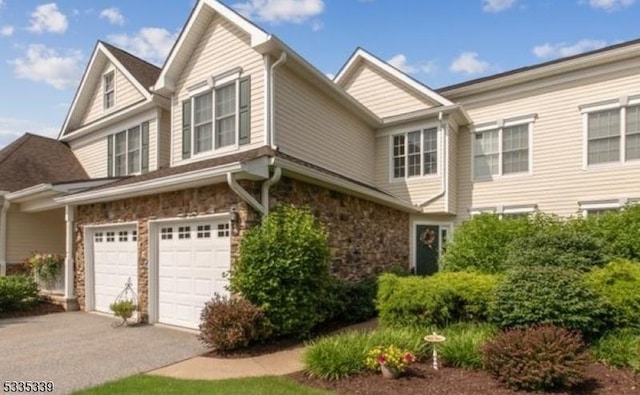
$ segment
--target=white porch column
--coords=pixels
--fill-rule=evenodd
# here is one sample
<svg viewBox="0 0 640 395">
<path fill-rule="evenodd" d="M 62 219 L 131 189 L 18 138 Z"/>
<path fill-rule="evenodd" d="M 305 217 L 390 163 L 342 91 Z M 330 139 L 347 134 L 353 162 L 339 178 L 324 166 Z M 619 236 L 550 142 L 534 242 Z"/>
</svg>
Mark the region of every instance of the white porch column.
<svg viewBox="0 0 640 395">
<path fill-rule="evenodd" d="M 65 299 L 69 300 L 75 297 L 74 292 L 74 261 L 73 257 L 74 245 L 74 232 L 75 206 L 67 205 L 65 208 L 66 240 L 66 246 L 65 250 L 66 254 L 65 259 Z"/>
<path fill-rule="evenodd" d="M 6 256 L 7 230 L 6 221 L 8 209 L 9 209 L 10 203 L 4 196 L 0 195 L 0 276 L 6 276 L 7 264 Z"/>
</svg>

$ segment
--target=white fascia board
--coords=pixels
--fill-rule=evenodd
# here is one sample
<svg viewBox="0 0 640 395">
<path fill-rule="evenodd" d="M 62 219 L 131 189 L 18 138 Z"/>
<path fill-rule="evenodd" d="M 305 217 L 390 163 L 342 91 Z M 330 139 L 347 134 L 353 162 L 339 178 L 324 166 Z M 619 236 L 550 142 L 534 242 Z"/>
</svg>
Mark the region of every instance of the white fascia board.
<svg viewBox="0 0 640 395">
<path fill-rule="evenodd" d="M 256 25 L 245 18 L 229 7 L 216 0 L 199 0 L 189 19 L 184 27 L 178 40 L 172 49 L 163 67 L 153 91 L 173 91 L 175 85 L 174 81 L 169 81 L 167 76 L 174 63 L 176 58 L 181 51 L 184 44 L 188 39 L 191 33 L 196 20 L 200 17 L 207 7 L 223 17 L 242 30 L 249 34 L 251 41 L 251 46 L 255 48 L 269 40 L 270 35 Z"/>
<path fill-rule="evenodd" d="M 115 200 L 155 193 L 166 192 L 173 190 L 183 189 L 207 184 L 208 180 L 217 177 L 225 176 L 229 172 L 239 172 L 243 170 L 243 166 L 240 162 L 236 162 L 226 165 L 184 173 L 169 176 L 116 187 L 84 192 L 66 196 L 55 199 L 56 202 L 67 204 L 86 204 L 105 201 Z"/>
<path fill-rule="evenodd" d="M 43 184 L 36 185 L 17 191 L 10 193 L 5 196 L 6 199 L 12 201 L 18 201 L 22 199 L 34 196 L 40 194 L 44 192 L 52 191 L 52 184 Z"/>
<path fill-rule="evenodd" d="M 356 196 L 365 196 L 374 201 L 381 204 L 398 209 L 405 212 L 419 213 L 422 211 L 415 206 L 392 196 L 379 192 L 373 190 L 314 169 L 280 158 L 273 158 L 273 164 L 280 167 L 285 170 L 305 176 L 315 180 L 323 184 L 338 187 L 342 190 L 345 190 Z"/>
<path fill-rule="evenodd" d="M 358 49 L 347 63 L 341 70 L 334 80 L 336 84 L 341 85 L 346 75 L 348 75 L 353 67 L 357 67 L 358 60 L 361 59 L 370 63 L 403 83 L 431 100 L 444 106 L 450 106 L 454 104 L 453 102 L 410 77 L 405 73 L 385 62 L 379 59 L 368 52 L 361 48 Z"/>
<path fill-rule="evenodd" d="M 384 118 L 382 120 L 384 127 L 388 127 L 406 123 L 413 121 L 418 121 L 426 118 L 437 117 L 441 111 L 445 115 L 452 115 L 460 127 L 473 123 L 470 117 L 460 105 L 454 104 L 455 105 L 434 107 L 424 110 L 420 110 L 400 115 Z"/>
</svg>

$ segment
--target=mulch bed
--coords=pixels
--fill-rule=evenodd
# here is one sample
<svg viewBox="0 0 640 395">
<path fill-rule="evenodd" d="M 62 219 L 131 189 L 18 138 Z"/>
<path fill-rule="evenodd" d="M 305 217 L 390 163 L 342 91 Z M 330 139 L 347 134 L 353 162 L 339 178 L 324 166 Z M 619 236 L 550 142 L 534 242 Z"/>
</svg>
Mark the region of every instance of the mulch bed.
<svg viewBox="0 0 640 395">
<path fill-rule="evenodd" d="M 14 311 L 0 312 L 0 319 L 17 318 L 50 314 L 63 312 L 65 311 L 62 306 L 42 301 L 37 304 L 28 310 Z"/>
<path fill-rule="evenodd" d="M 385 379 L 380 374 L 368 373 L 335 381 L 330 381 L 311 378 L 300 372 L 288 376 L 292 379 L 308 386 L 329 390 L 342 394 L 365 395 L 384 395 L 391 394 L 414 395 L 503 395 L 526 394 L 527 392 L 510 390 L 504 387 L 494 379 L 489 373 L 478 371 L 466 371 L 461 369 L 444 367 L 437 371 L 433 370 L 430 364 L 424 364 L 419 363 L 411 366 L 403 376 L 396 380 Z M 587 368 L 585 381 L 580 385 L 570 390 L 553 392 L 554 395 L 640 395 L 640 377 L 624 370 L 611 370 L 599 364 L 592 364 Z"/>
</svg>

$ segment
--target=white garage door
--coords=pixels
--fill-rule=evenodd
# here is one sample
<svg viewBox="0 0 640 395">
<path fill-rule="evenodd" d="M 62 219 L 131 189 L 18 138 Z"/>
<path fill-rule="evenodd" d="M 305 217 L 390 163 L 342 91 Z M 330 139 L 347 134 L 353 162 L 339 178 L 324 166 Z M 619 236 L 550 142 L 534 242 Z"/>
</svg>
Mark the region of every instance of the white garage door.
<svg viewBox="0 0 640 395">
<path fill-rule="evenodd" d="M 109 306 L 124 289 L 126 282 L 130 278 L 135 292 L 137 292 L 137 232 L 135 226 L 101 228 L 94 232 L 94 298 L 96 311 L 111 313 Z"/>
<path fill-rule="evenodd" d="M 158 306 L 159 322 L 189 328 L 198 328 L 201 312 L 205 304 L 216 293 L 227 295 L 228 280 L 224 275 L 230 270 L 230 229 L 228 221 L 214 220 L 205 221 L 201 220 L 167 224 L 159 226 L 159 263 Z"/>
</svg>

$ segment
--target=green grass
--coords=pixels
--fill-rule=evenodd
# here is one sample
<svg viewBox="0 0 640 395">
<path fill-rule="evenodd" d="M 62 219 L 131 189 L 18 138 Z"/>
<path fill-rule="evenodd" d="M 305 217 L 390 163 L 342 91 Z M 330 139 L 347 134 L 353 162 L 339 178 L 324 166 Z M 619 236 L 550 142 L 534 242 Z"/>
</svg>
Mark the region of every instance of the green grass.
<svg viewBox="0 0 640 395">
<path fill-rule="evenodd" d="M 596 360 L 612 367 L 619 368 L 627 368 L 637 373 L 640 373 L 640 332 L 636 329 L 630 329 L 626 328 L 608 332 L 591 347 L 591 352 Z"/>
<path fill-rule="evenodd" d="M 498 328 L 490 324 L 460 323 L 449 326 L 443 330 L 443 335 L 447 338 L 445 342 L 438 346 L 438 350 L 439 354 L 447 365 L 465 369 L 476 370 L 482 369 L 483 365 L 483 356 L 481 348 L 485 342 L 493 337 L 498 332 Z"/>
<path fill-rule="evenodd" d="M 177 395 L 192 394 L 214 395 L 218 394 L 231 395 L 237 394 L 242 395 L 250 394 L 257 395 L 327 395 L 332 393 L 306 387 L 285 378 L 273 377 L 265 377 L 234 379 L 214 381 L 181 380 L 155 376 L 137 375 L 86 390 L 75 392 L 76 395 L 98 395 L 107 394 L 111 395 L 128 394 L 144 395 L 149 394 Z"/>
</svg>

